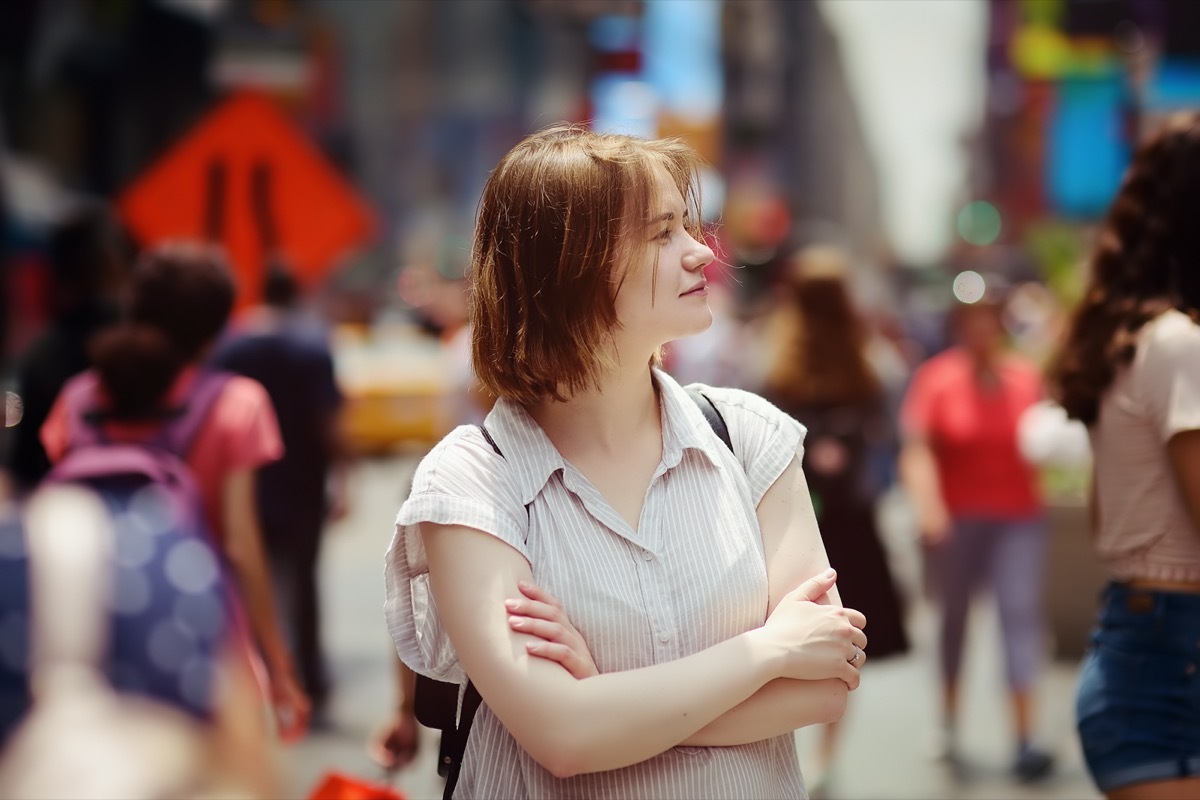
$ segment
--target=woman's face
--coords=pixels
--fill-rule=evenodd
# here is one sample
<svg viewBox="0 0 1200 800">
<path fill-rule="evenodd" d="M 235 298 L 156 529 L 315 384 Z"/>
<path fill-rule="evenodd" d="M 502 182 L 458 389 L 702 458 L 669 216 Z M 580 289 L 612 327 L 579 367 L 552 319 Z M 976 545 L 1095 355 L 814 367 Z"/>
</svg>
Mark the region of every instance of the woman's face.
<svg viewBox="0 0 1200 800">
<path fill-rule="evenodd" d="M 622 337 L 629 337 L 654 349 L 668 341 L 702 332 L 711 325 L 712 318 L 704 269 L 715 259 L 712 249 L 692 237 L 685 228 L 685 204 L 679 191 L 664 168 L 656 167 L 655 174 L 658 181 L 657 206 L 652 205 L 650 214 L 644 225 L 635 227 L 632 235 L 644 237 L 645 248 L 628 272 L 614 302 Z"/>
<path fill-rule="evenodd" d="M 976 306 L 967 306 L 959 309 L 956 324 L 956 332 L 960 342 L 967 351 L 977 356 L 987 356 L 992 354 L 1002 346 L 1004 341 L 1004 328 L 1001 309 L 997 306 L 980 304 Z"/>
</svg>

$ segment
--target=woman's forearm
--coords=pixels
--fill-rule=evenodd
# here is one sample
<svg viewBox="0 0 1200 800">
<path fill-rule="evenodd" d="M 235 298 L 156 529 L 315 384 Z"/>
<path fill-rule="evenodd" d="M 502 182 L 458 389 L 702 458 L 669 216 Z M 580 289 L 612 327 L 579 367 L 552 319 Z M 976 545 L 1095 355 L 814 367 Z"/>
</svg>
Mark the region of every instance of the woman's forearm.
<svg viewBox="0 0 1200 800">
<path fill-rule="evenodd" d="M 485 675 L 478 683 L 482 694 L 497 698 L 488 704 L 524 748 L 539 762 L 558 777 L 617 769 L 646 760 L 684 742 L 726 712 L 747 700 L 779 672 L 770 648 L 752 631 L 682 659 L 639 669 L 600 675 L 578 682 L 559 667 L 534 660 L 528 662 L 529 669 L 540 674 L 528 684 L 539 686 L 535 697 L 523 697 L 524 693 L 489 693 Z"/>
<path fill-rule="evenodd" d="M 906 441 L 901 451 L 899 462 L 899 473 L 902 485 L 921 514 L 932 514 L 945 515 L 945 509 L 937 467 L 937 461 L 929 444 L 922 440 Z"/>
<path fill-rule="evenodd" d="M 248 470 L 236 473 L 227 478 L 223 496 L 225 521 L 224 549 L 242 599 L 250 627 L 268 671 L 273 676 L 293 670 L 289 651 L 285 644 L 275 605 L 268 565 L 254 502 L 254 488 L 253 473 Z"/>
<path fill-rule="evenodd" d="M 557 663 L 529 655 L 528 645 L 543 640 L 510 627 L 505 607 L 521 583 L 533 580 L 527 560 L 499 539 L 461 526 L 440 526 L 429 523 L 422 526 L 434 599 L 460 661 L 490 709 L 524 749 L 543 766 L 558 777 L 617 769 L 643 761 L 678 745 L 744 701 L 773 679 L 838 677 L 845 682 L 858 674 L 846 661 L 851 641 L 862 636 L 846 610 L 813 602 L 834 587 L 835 575 L 831 569 L 811 578 L 781 599 L 766 624 L 679 659 L 627 671 L 604 673 L 579 681 Z"/>
<path fill-rule="evenodd" d="M 682 744 L 690 746 L 736 746 L 791 733 L 798 728 L 838 721 L 844 713 L 849 692 L 845 683 L 837 679 L 814 681 L 777 679 L 768 683 L 749 698 L 684 740 Z"/>
</svg>

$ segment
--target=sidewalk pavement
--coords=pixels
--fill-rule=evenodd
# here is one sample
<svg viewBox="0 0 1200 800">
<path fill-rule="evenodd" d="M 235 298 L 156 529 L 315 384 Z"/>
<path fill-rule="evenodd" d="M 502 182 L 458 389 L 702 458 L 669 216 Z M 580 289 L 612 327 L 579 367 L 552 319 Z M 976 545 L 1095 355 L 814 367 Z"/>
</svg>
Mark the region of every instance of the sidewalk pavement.
<svg viewBox="0 0 1200 800">
<path fill-rule="evenodd" d="M 1049 779 L 1027 787 L 1014 782 L 1008 771 L 1014 755 L 1003 682 L 998 626 L 992 606 L 982 603 L 973 612 L 965 662 L 960 743 L 968 767 L 961 779 L 932 757 L 937 715 L 933 616 L 916 594 L 910 628 L 915 648 L 909 656 L 867 664 L 860 689 L 852 696 L 827 797 L 852 799 L 917 798 L 1088 800 L 1100 797 L 1084 772 L 1071 718 L 1076 663 L 1052 663 L 1039 686 L 1039 741 L 1057 755 L 1057 769 Z M 372 728 L 383 721 L 396 700 L 391 665 L 392 646 L 382 619 L 382 565 L 394 518 L 416 459 L 398 456 L 365 461 L 355 467 L 352 514 L 329 531 L 322 557 L 323 614 L 334 690 L 329 709 L 330 726 L 278 755 L 289 798 L 304 798 L 325 773 L 334 769 L 370 779 L 383 777 L 366 756 L 364 745 Z M 441 781 L 436 774 L 436 734 L 425 730 L 418 759 L 395 777 L 395 785 L 412 800 L 441 798 Z M 889 540 L 903 584 L 914 588 L 914 558 L 900 533 L 902 512 L 885 510 L 891 532 Z M 802 765 L 807 764 L 817 733 L 805 729 L 798 733 Z"/>
</svg>

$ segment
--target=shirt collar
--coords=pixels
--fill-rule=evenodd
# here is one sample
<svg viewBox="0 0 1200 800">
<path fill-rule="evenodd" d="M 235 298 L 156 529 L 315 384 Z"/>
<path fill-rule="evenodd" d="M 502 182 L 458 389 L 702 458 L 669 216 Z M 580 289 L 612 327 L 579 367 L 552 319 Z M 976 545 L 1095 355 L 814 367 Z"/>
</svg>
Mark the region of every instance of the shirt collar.
<svg viewBox="0 0 1200 800">
<path fill-rule="evenodd" d="M 660 392 L 663 432 L 663 465 L 670 469 L 678 465 L 685 450 L 692 449 L 699 451 L 717 468 L 722 467 L 720 450 L 725 448 L 701 411 L 682 386 L 672 377 L 656 367 L 652 372 Z"/>
<path fill-rule="evenodd" d="M 566 467 L 566 462 L 540 427 L 520 404 L 501 397 L 484 420 L 484 426 L 505 459 L 514 471 L 521 494 L 522 505 L 528 505 L 539 494 L 553 473 Z"/>
<path fill-rule="evenodd" d="M 541 491 L 552 474 L 566 468 L 566 462 L 541 428 L 521 405 L 506 399 L 499 399 L 483 424 L 505 459 L 515 469 L 523 504 L 528 505 Z M 719 449 L 724 447 L 686 391 L 670 375 L 657 368 L 651 372 L 660 392 L 663 435 L 663 466 L 669 469 L 678 466 L 686 449 L 694 449 L 706 456 L 713 465 L 721 468 Z"/>
</svg>

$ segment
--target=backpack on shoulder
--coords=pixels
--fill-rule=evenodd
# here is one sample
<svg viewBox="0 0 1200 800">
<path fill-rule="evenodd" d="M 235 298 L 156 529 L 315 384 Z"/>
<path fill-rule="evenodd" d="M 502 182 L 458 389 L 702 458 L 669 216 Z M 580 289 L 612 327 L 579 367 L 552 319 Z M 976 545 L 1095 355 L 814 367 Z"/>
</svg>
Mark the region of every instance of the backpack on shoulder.
<svg viewBox="0 0 1200 800">
<path fill-rule="evenodd" d="M 110 643 L 109 602 L 114 590 L 112 561 L 115 537 L 112 516 L 96 494 L 81 486 L 53 485 L 38 490 L 25 510 L 24 523 L 30 582 L 32 707 L 11 735 L 0 757 L 0 797 L 34 800 L 71 800 L 121 798 L 126 800 L 203 799 L 258 796 L 241 777 L 230 772 L 216 757 L 209 729 L 180 710 L 148 697 L 118 692 L 109 682 L 102 665 Z"/>
<path fill-rule="evenodd" d="M 474 716 L 481 702 L 481 698 L 473 683 L 468 680 L 465 686 L 436 680 L 417 674 L 414 693 L 414 715 L 419 723 L 442 732 L 437 773 L 446 778 L 443 800 L 451 800 L 457 782 Z M 712 430 L 732 453 L 733 447 L 728 428 L 718 409 L 704 393 L 693 387 L 685 387 L 688 396 L 701 412 Z M 505 456 L 482 424 L 479 428 L 491 448 L 502 458 Z"/>
<path fill-rule="evenodd" d="M 66 386 L 64 396 L 67 424 L 67 447 L 64 455 L 44 479 L 47 484 L 80 483 L 94 489 L 116 513 L 135 507 L 139 513 L 168 514 L 165 518 L 175 525 L 212 539 L 204 514 L 200 491 L 185 460 L 209 414 L 232 375 L 228 372 L 205 370 L 198 374 L 184 405 L 162 411 L 160 428 L 149 439 L 136 441 L 116 440 L 104 433 L 106 415 L 102 407 L 98 375 L 92 372 L 84 373 Z"/>
</svg>

